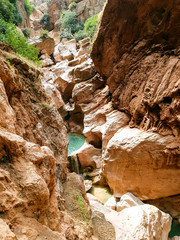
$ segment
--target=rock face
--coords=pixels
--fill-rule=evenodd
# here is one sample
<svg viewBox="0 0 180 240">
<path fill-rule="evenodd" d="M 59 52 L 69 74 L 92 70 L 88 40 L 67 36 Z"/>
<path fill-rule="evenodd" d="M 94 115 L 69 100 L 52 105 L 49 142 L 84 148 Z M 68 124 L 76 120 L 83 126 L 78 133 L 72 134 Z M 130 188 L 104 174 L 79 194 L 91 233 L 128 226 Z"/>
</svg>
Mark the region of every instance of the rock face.
<svg viewBox="0 0 180 240">
<path fill-rule="evenodd" d="M 71 2 L 76 2 L 76 5 L 73 10 L 75 10 L 79 19 L 82 21 L 84 21 L 88 18 L 102 11 L 103 7 L 105 3 L 105 0 L 78 0 L 72 1 L 74 0 L 66 0 L 68 6 Z"/>
<path fill-rule="evenodd" d="M 48 5 L 48 9 L 49 21 L 50 25 L 49 23 L 49 30 L 52 30 L 54 27 L 57 20 L 59 20 L 60 16 L 62 10 L 65 5 L 65 1 L 51 0 L 50 0 L 47 5 Z"/>
<path fill-rule="evenodd" d="M 19 12 L 22 17 L 22 23 L 18 26 L 22 28 L 28 27 L 29 29 L 30 25 L 29 18 L 25 9 L 24 2 L 24 0 L 17 0 L 17 5 Z"/>
<path fill-rule="evenodd" d="M 107 80 L 112 96 L 113 106 L 121 110 L 127 111 L 131 116 L 131 126 L 139 126 L 148 129 L 156 128 L 164 134 L 173 134 L 178 137 L 179 131 L 177 127 L 179 123 L 178 111 L 179 107 L 179 72 L 180 65 L 178 57 L 180 40 L 175 36 L 179 36 L 180 32 L 178 24 L 179 20 L 179 2 L 165 1 L 158 3 L 154 1 L 133 1 L 120 2 L 116 0 L 107 2 L 103 15 L 98 36 L 94 44 L 92 52 L 92 57 L 96 68 L 102 75 L 106 76 Z"/>
<path fill-rule="evenodd" d="M 149 199 L 165 197 L 179 194 L 179 174 L 180 168 L 179 107 L 179 100 L 180 82 L 179 77 L 180 71 L 179 50 L 180 42 L 179 38 L 180 30 L 178 22 L 180 21 L 179 1 L 167 1 L 160 2 L 152 1 L 120 1 L 114 0 L 107 2 L 104 10 L 97 37 L 94 43 L 91 55 L 95 65 L 95 69 L 105 78 L 110 91 L 113 108 L 121 111 L 127 113 L 130 118 L 129 127 L 121 128 L 117 128 L 111 133 L 115 134 L 111 139 L 107 139 L 104 145 L 103 150 L 104 167 L 103 172 L 109 184 L 115 195 L 120 195 L 128 191 L 134 193 L 142 199 Z"/>
<path fill-rule="evenodd" d="M 65 240 L 86 239 L 91 240 L 93 237 L 92 228 L 81 218 L 77 223 L 67 211 L 62 194 L 64 189 L 63 183 L 68 193 L 72 186 L 68 184 L 67 155 L 67 131 L 62 118 L 54 104 L 56 98 L 53 99 L 45 93 L 41 85 L 40 78 L 40 71 L 29 65 L 13 53 L 11 48 L 5 44 L 0 44 L 0 110 L 0 213 L 0 238 L 4 240 L 21 240 L 25 239 L 40 240 Z M 87 200 L 85 196 L 85 189 L 78 178 L 76 186 L 76 192 L 79 193 L 80 203 L 86 204 L 88 211 L 88 220 L 91 214 Z M 81 209 L 80 213 L 84 210 Z"/>
</svg>

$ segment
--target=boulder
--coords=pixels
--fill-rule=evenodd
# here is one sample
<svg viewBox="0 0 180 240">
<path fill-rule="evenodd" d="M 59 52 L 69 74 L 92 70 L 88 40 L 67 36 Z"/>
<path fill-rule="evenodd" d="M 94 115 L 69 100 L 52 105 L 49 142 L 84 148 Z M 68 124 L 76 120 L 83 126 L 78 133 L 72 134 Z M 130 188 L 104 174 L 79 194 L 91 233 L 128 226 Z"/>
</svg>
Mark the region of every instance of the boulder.
<svg viewBox="0 0 180 240">
<path fill-rule="evenodd" d="M 155 206 L 160 209 L 160 210 L 170 214 L 173 218 L 180 219 L 180 195 L 174 195 L 176 196 L 171 196 L 163 198 L 151 200 L 149 200 L 146 201 L 144 202 Z"/>
<path fill-rule="evenodd" d="M 170 215 L 164 213 L 155 207 L 147 204 L 142 205 L 133 207 L 127 208 L 118 213 L 118 212 L 104 206 L 95 199 L 88 195 L 92 211 L 92 221 L 95 216 L 94 226 L 95 224 L 95 230 L 100 239 L 105 239 L 104 234 L 109 233 L 113 239 L 120 240 L 128 240 L 132 239 L 137 240 L 141 239 L 146 240 L 167 240 L 169 232 L 171 228 L 171 223 L 172 219 L 171 219 Z M 99 221 L 103 226 L 106 224 L 107 229 L 111 228 L 110 233 L 106 230 L 105 233 L 101 233 L 101 227 L 97 228 L 96 225 L 100 226 Z M 98 217 L 98 222 L 96 222 L 97 215 Z"/>
<path fill-rule="evenodd" d="M 148 205 L 144 205 L 127 208 L 118 213 L 116 217 L 112 212 L 107 218 L 107 219 L 113 221 L 114 225 L 116 229 L 116 239 L 119 240 L 123 239 L 124 240 L 128 240 L 132 239 L 137 240 L 141 239 L 148 240 L 166 240 L 168 239 L 168 235 L 171 228 L 171 223 L 172 219 L 171 219 L 170 215 L 166 214 L 162 212 L 154 206 Z"/>
<path fill-rule="evenodd" d="M 104 174 L 107 178 L 108 184 L 116 197 L 120 196 L 128 191 L 131 192 L 141 199 L 154 199 L 179 194 L 180 179 L 179 178 L 180 170 L 177 166 L 178 162 L 178 158 L 169 155 L 168 146 L 173 141 L 173 137 L 170 136 L 164 137 L 156 133 L 147 132 L 133 128 L 125 127 L 118 130 L 108 143 L 103 157 L 104 159 Z"/>
<path fill-rule="evenodd" d="M 77 44 L 75 39 L 71 39 L 70 41 L 64 41 L 64 44 L 65 48 L 69 49 L 70 52 L 75 56 L 77 53 Z"/>
<path fill-rule="evenodd" d="M 50 69 L 54 74 L 55 77 L 54 82 L 54 83 L 57 88 L 61 93 L 63 98 L 65 101 L 70 98 L 71 98 L 72 92 L 73 86 L 74 88 L 74 83 L 72 75 L 73 70 L 72 68 L 68 66 L 68 61 L 66 60 L 59 63 L 58 63 Z"/>
<path fill-rule="evenodd" d="M 75 82 L 77 83 L 88 80 L 89 79 L 95 76 L 95 71 L 94 69 L 92 60 L 90 58 L 88 59 L 84 62 L 83 62 L 75 67 L 74 69 L 73 76 Z"/>
<path fill-rule="evenodd" d="M 128 125 L 129 121 L 129 116 L 126 114 L 117 110 L 112 109 L 112 106 L 111 108 L 112 110 L 108 113 L 106 115 L 106 123 L 104 125 L 102 133 L 103 144 L 102 149 L 103 147 L 103 152 L 105 150 L 109 141 L 119 129 Z"/>
<path fill-rule="evenodd" d="M 41 55 L 39 59 L 41 60 L 42 66 L 42 67 L 46 67 L 54 64 L 54 63 L 50 57 L 47 53 L 46 51 L 41 51 L 41 54 L 43 52 L 45 53 Z"/>
<path fill-rule="evenodd" d="M 53 55 L 56 63 L 61 61 L 63 60 L 67 60 L 69 61 L 73 59 L 73 55 L 68 48 L 67 48 L 61 43 L 59 43 L 55 48 L 54 53 Z"/>
<path fill-rule="evenodd" d="M 117 202 L 117 212 L 119 212 L 126 208 L 137 206 L 145 204 L 131 193 L 127 193 L 123 195 L 122 195 L 119 202 Z"/>
<path fill-rule="evenodd" d="M 73 151 L 73 155 L 76 154 L 81 165 L 82 170 L 83 169 L 87 167 L 92 167 L 94 169 L 100 169 L 101 165 L 101 149 L 98 149 L 91 145 L 86 142 L 81 148 L 74 152 Z"/>
<path fill-rule="evenodd" d="M 81 39 L 83 40 L 79 41 L 79 45 L 80 47 L 78 53 L 76 54 L 76 58 L 77 58 L 85 54 L 88 54 L 89 56 L 90 52 L 90 38 L 84 38 L 86 39 Z"/>
<path fill-rule="evenodd" d="M 49 55 L 53 54 L 55 45 L 55 42 L 53 38 L 48 37 L 44 39 L 37 37 L 32 39 L 31 40 L 29 43 L 32 44 L 37 47 L 39 51 L 46 50 L 47 54 Z"/>
<path fill-rule="evenodd" d="M 84 180 L 85 190 L 87 192 L 91 189 L 92 185 L 92 181 L 90 180 Z"/>
<path fill-rule="evenodd" d="M 65 111 L 65 105 L 63 101 L 62 97 L 60 93 L 54 85 L 46 82 L 42 82 L 42 85 L 45 90 L 47 94 L 51 96 L 57 109 L 59 109 L 63 108 Z"/>
<path fill-rule="evenodd" d="M 57 21 L 56 26 L 56 28 L 52 30 L 52 31 L 48 33 L 49 37 L 53 38 L 55 42 L 55 46 L 58 46 L 56 45 L 60 44 L 60 38 L 59 33 L 60 25 L 59 21 Z"/>
<path fill-rule="evenodd" d="M 69 61 L 68 65 L 71 66 L 76 66 L 84 62 L 89 58 L 87 54 L 84 54 L 80 56 L 79 57 L 74 59 L 70 61 Z"/>
<path fill-rule="evenodd" d="M 116 240 L 116 234 L 115 229 L 112 223 L 106 219 L 106 214 L 109 214 L 112 210 L 103 206 L 101 201 L 100 201 L 95 197 L 92 195 L 88 193 L 87 196 L 89 200 L 92 212 L 92 222 L 94 229 L 95 232 L 99 240 Z M 113 212 L 116 214 L 116 213 L 114 210 Z"/>
</svg>

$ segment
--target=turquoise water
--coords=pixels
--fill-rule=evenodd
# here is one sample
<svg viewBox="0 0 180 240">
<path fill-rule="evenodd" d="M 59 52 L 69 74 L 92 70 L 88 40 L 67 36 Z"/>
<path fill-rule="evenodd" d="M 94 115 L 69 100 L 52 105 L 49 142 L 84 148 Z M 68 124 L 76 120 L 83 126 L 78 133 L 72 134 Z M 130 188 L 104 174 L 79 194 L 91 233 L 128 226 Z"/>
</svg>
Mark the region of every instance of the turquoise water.
<svg viewBox="0 0 180 240">
<path fill-rule="evenodd" d="M 177 220 L 173 219 L 170 234 L 169 232 L 169 237 L 171 237 L 171 238 L 175 236 L 180 236 L 180 225 Z"/>
<path fill-rule="evenodd" d="M 85 137 L 83 135 L 72 133 L 68 133 L 67 135 L 69 143 L 68 148 L 68 156 L 74 151 L 78 150 L 85 142 Z"/>
</svg>

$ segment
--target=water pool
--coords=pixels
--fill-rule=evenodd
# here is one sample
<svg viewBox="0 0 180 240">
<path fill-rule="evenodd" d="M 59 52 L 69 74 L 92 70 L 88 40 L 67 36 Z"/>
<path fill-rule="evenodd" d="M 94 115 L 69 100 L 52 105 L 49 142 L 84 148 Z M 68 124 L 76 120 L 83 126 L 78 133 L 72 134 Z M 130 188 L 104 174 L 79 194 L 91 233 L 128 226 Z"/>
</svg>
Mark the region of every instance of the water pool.
<svg viewBox="0 0 180 240">
<path fill-rule="evenodd" d="M 85 137 L 83 135 L 72 133 L 68 133 L 67 135 L 69 143 L 68 148 L 68 156 L 71 155 L 72 152 L 78 150 L 85 142 Z"/>
</svg>

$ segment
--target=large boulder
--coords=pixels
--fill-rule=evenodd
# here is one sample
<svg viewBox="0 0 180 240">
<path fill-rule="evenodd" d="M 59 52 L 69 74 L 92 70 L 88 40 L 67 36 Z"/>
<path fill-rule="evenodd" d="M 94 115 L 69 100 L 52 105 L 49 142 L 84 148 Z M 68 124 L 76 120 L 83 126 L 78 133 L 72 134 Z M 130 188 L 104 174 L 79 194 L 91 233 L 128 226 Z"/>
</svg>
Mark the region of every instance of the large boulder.
<svg viewBox="0 0 180 240">
<path fill-rule="evenodd" d="M 92 195 L 88 193 L 87 196 L 89 200 L 92 211 L 92 222 L 94 229 L 95 232 L 99 240 L 116 240 L 116 234 L 115 229 L 112 223 L 106 219 L 106 215 L 108 215 L 111 211 L 110 209 L 103 206 L 101 201 L 100 201 L 95 197 Z M 115 215 L 117 214 L 115 213 L 117 212 L 113 211 Z"/>
<path fill-rule="evenodd" d="M 121 240 L 128 240 L 132 239 L 137 240 L 141 239 L 148 240 L 167 240 L 169 232 L 171 228 L 171 222 L 172 220 L 169 214 L 164 213 L 157 208 L 153 206 L 146 204 L 138 206 L 127 208 L 118 213 L 118 212 L 104 206 L 97 200 L 88 195 L 88 196 L 92 210 L 92 221 L 94 220 L 93 224 L 95 225 L 95 230 L 97 234 L 102 240 L 107 239 L 111 236 L 112 239 Z M 106 231 L 106 233 L 102 233 L 102 228 L 104 230 L 105 225 L 107 229 L 111 229 L 110 231 Z M 97 228 L 96 223 L 98 226 L 103 225 L 101 230 L 101 227 Z M 107 235 L 104 239 L 104 236 L 107 232 Z"/>
<path fill-rule="evenodd" d="M 88 59 L 84 62 L 79 65 L 78 65 L 74 68 L 74 72 L 73 77 L 74 77 L 74 81 L 77 83 L 88 80 L 95 76 L 95 72 L 92 60 L 90 58 Z"/>
<path fill-rule="evenodd" d="M 116 210 L 116 199 L 113 195 L 112 197 L 108 199 L 104 205 L 104 206 L 112 209 L 112 210 Z"/>
<path fill-rule="evenodd" d="M 49 55 L 53 54 L 55 45 L 55 42 L 53 38 L 48 37 L 44 39 L 45 38 L 34 37 L 36 38 L 31 39 L 30 44 L 32 44 L 37 47 L 39 51 L 47 50 L 46 51 L 46 53 Z"/>
<path fill-rule="evenodd" d="M 169 232 L 171 228 L 171 223 L 172 219 L 171 219 L 170 215 L 166 214 L 162 212 L 154 206 L 144 204 L 146 205 L 138 206 L 137 206 L 125 209 L 118 214 L 118 216 L 113 216 L 113 214 L 109 215 L 108 220 L 110 220 L 111 219 L 116 227 L 116 239 L 119 240 L 123 239 L 124 240 L 134 239 L 135 240 L 143 239 L 146 240 L 167 240 Z"/>
<path fill-rule="evenodd" d="M 69 49 L 65 47 L 66 46 L 62 43 L 60 43 L 55 47 L 53 55 L 56 63 L 59 62 L 61 62 L 63 60 L 67 60 L 69 61 L 73 59 L 73 55 Z"/>
<path fill-rule="evenodd" d="M 92 167 L 94 169 L 100 169 L 101 165 L 101 149 L 95 148 L 94 146 L 87 143 L 85 143 L 81 148 L 76 151 L 72 153 L 74 155 L 75 153 L 78 157 L 79 163 L 80 161 L 81 166 L 83 169 L 87 167 Z"/>
<path fill-rule="evenodd" d="M 104 154 L 104 173 L 107 179 L 109 185 L 112 190 L 114 195 L 118 197 L 128 191 L 132 192 L 141 199 L 152 199 L 179 194 L 179 189 L 180 181 L 179 177 L 180 171 L 177 157 L 172 158 L 168 150 L 168 145 L 170 145 L 173 140 L 172 136 L 163 137 L 156 133 L 147 132 L 133 128 L 125 127 L 116 132 L 114 136 L 110 140 Z"/>
</svg>

